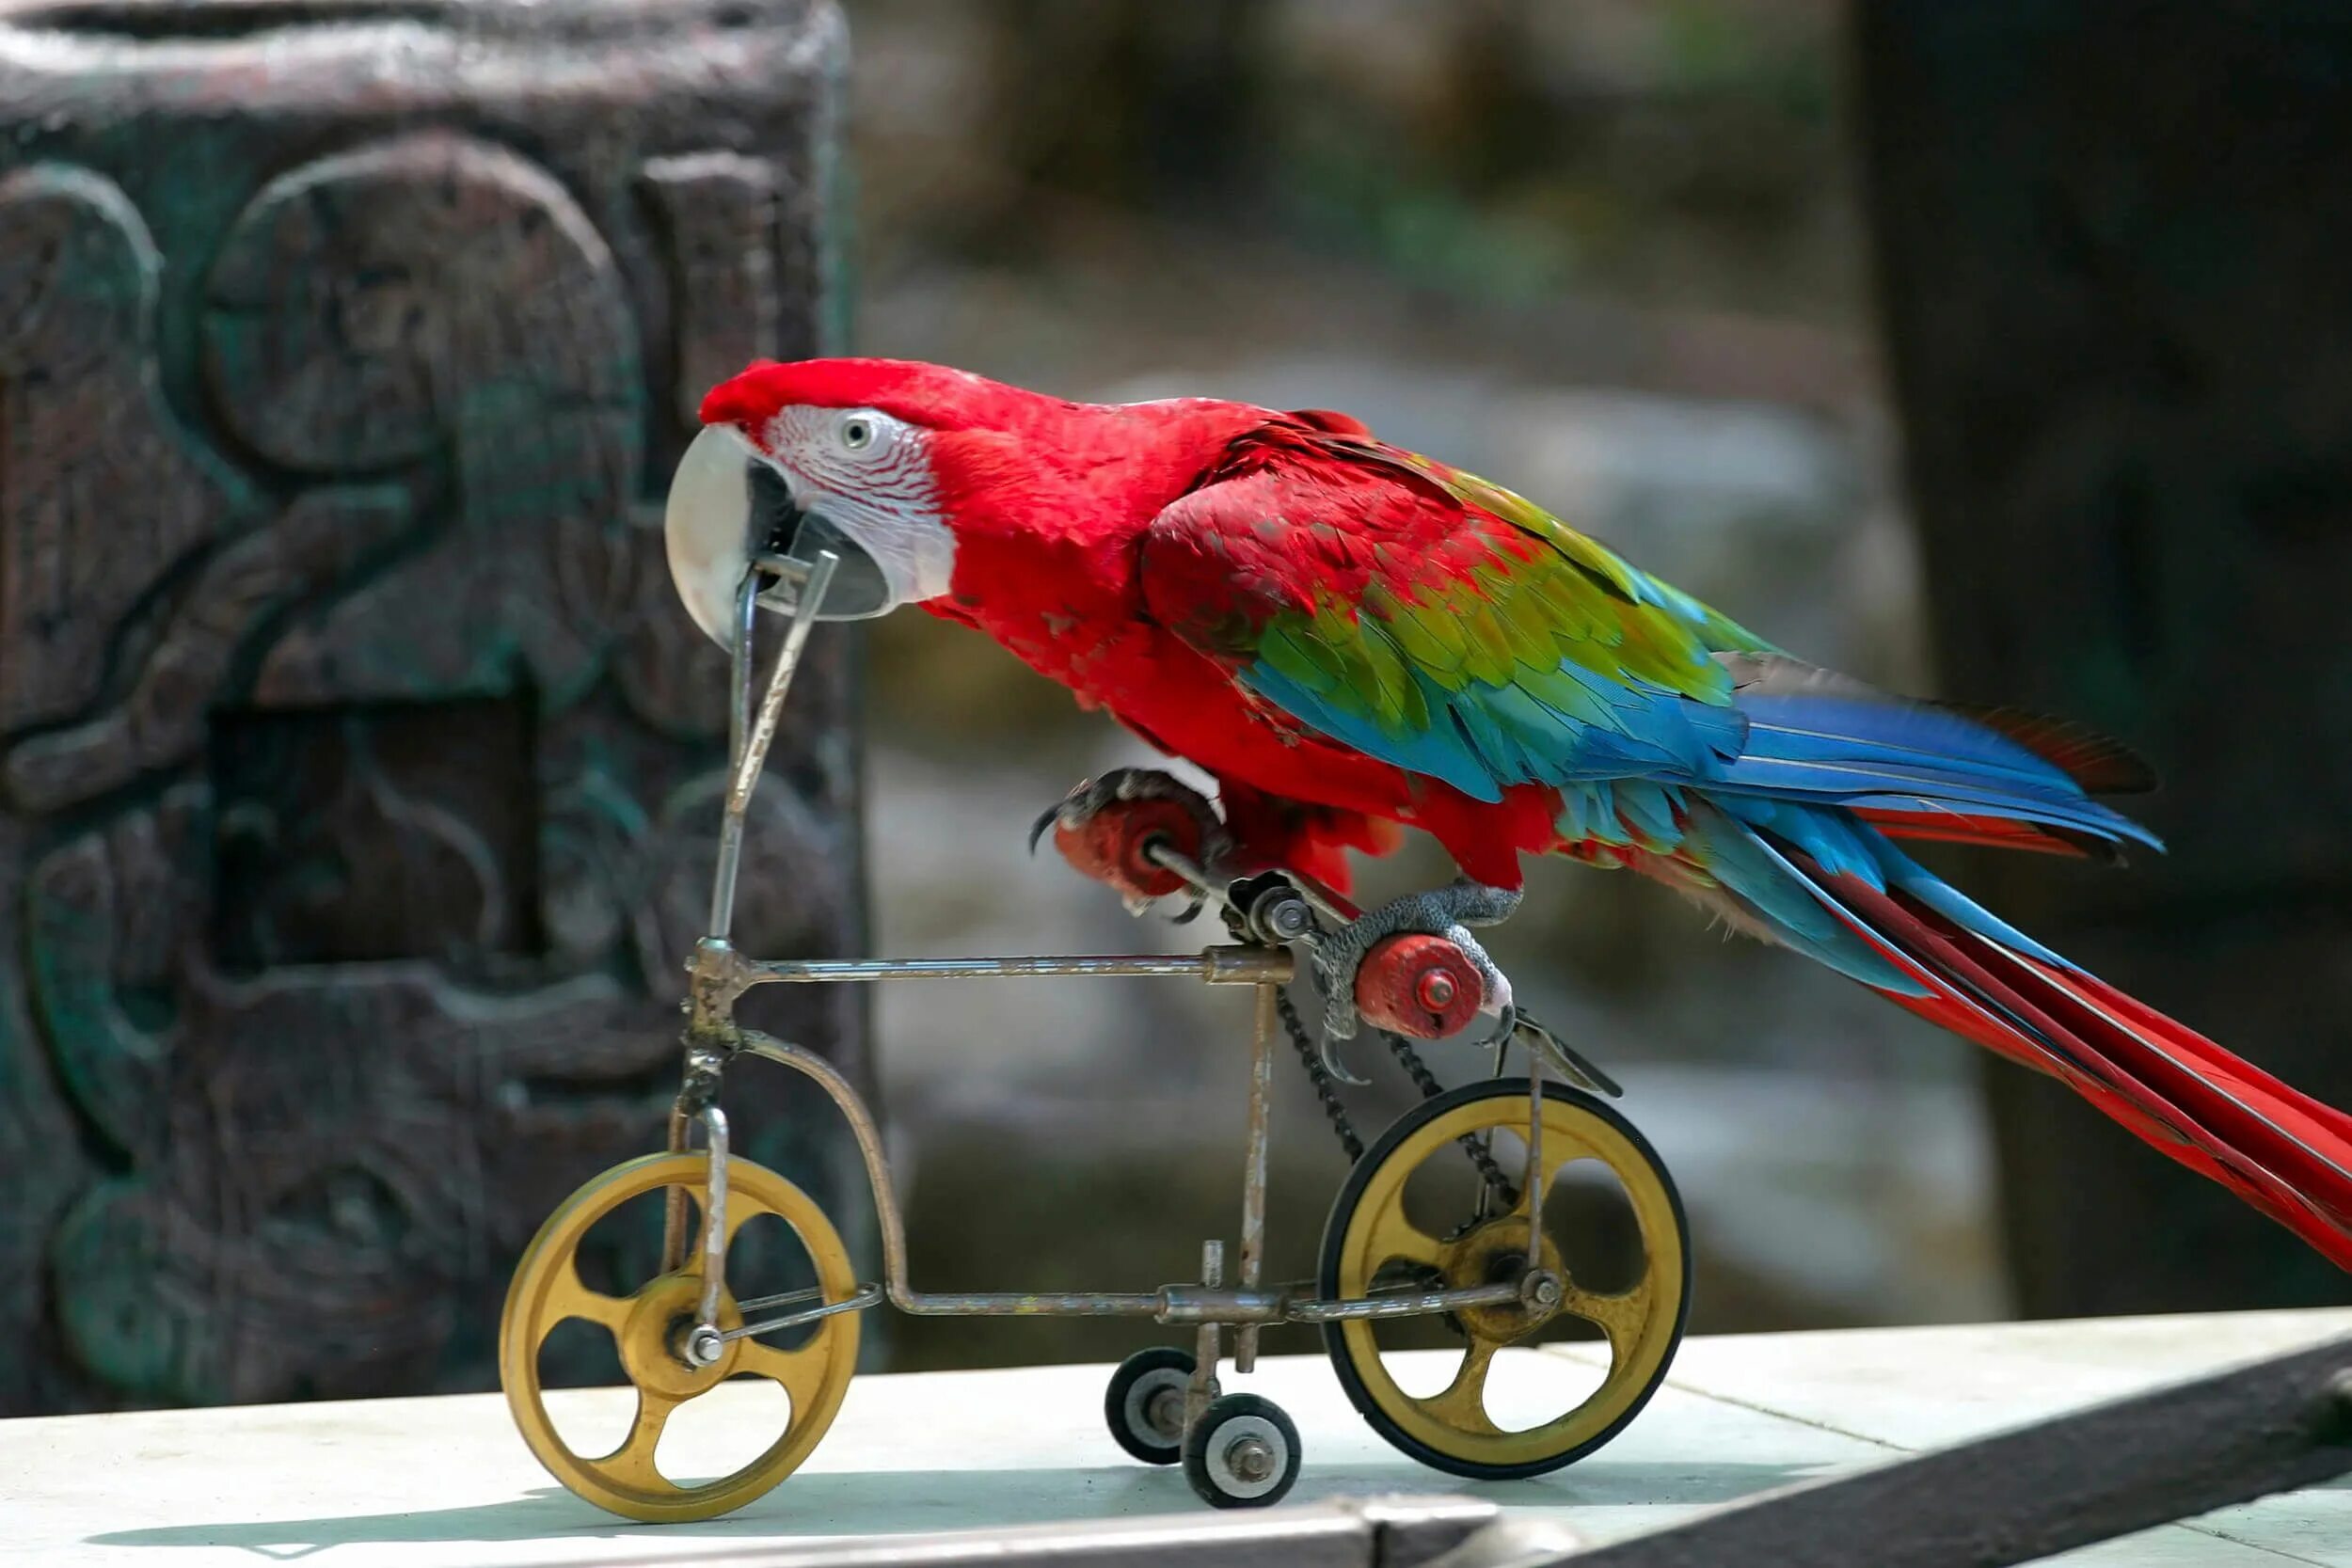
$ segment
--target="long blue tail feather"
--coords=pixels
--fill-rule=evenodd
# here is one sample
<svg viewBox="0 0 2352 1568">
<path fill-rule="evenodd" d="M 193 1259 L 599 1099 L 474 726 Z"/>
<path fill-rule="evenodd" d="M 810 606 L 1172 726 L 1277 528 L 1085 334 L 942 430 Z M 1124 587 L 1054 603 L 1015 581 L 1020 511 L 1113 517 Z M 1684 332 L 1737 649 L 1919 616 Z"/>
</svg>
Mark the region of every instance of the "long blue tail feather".
<svg viewBox="0 0 2352 1568">
<path fill-rule="evenodd" d="M 1854 935 L 1836 900 L 1810 877 L 1799 873 L 1775 846 L 1788 846 L 1830 876 L 1850 876 L 1879 891 L 1900 890 L 1963 928 L 2061 968 L 2075 969 L 2070 961 L 1994 914 L 1911 859 L 1877 830 L 1833 807 L 1744 799 L 1708 799 L 1715 810 L 1693 811 L 1684 847 L 1727 890 L 1740 897 L 1778 939 L 1858 981 L 1915 994 L 1917 983 L 1895 969 L 1875 947 Z"/>
<path fill-rule="evenodd" d="M 1911 704 L 1867 701 L 1842 695 L 1802 692 L 1741 695 L 1737 705 L 1750 720 L 1744 750 L 1723 762 L 1708 783 L 1714 789 L 1820 805 L 1913 812 L 1944 806 L 1963 814 L 1999 816 L 2081 832 L 2109 843 L 2134 842 L 2160 851 L 2161 840 L 2130 818 L 2092 800 L 2068 773 L 2006 736 L 1961 715 Z"/>
</svg>

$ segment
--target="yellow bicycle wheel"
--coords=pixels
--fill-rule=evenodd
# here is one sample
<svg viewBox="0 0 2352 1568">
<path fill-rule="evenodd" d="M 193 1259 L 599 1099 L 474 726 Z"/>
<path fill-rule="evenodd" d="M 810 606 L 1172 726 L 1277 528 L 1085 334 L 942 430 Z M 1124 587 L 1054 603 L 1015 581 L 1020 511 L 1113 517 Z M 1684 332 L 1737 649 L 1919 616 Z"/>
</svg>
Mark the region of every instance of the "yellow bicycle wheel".
<svg viewBox="0 0 2352 1568">
<path fill-rule="evenodd" d="M 644 1522 L 679 1522 L 713 1517 L 739 1508 L 766 1493 L 803 1462 L 833 1422 L 855 1366 L 860 1323 L 853 1310 L 816 1321 L 804 1341 L 786 1351 L 748 1338 L 729 1339 L 716 1363 L 698 1370 L 682 1354 L 683 1331 L 691 1327 L 701 1307 L 700 1245 L 684 1270 L 656 1277 L 626 1298 L 592 1291 L 582 1283 L 577 1262 L 579 1244 L 594 1225 L 629 1200 L 658 1190 L 682 1186 L 700 1203 L 708 1170 L 706 1151 L 652 1154 L 611 1168 L 580 1188 L 550 1216 L 522 1256 L 507 1297 L 501 1328 L 501 1380 L 514 1418 L 534 1455 L 567 1490 L 612 1513 Z M 788 1424 L 771 1446 L 734 1473 L 693 1485 L 678 1485 L 658 1470 L 654 1454 L 671 1412 L 739 1372 L 769 1378 L 781 1386 L 789 1400 Z M 582 1456 L 565 1444 L 548 1416 L 539 1375 L 539 1350 L 557 1324 L 577 1317 L 609 1330 L 639 1401 L 632 1427 L 618 1448 L 603 1456 Z M 850 1259 L 834 1228 L 806 1194 L 765 1167 L 732 1158 L 727 1166 L 726 1241 L 731 1249 L 743 1224 L 759 1213 L 778 1216 L 795 1232 L 813 1263 L 826 1302 L 847 1299 L 858 1289 Z M 723 1291 L 718 1317 L 723 1330 L 742 1326 L 734 1296 Z"/>
<path fill-rule="evenodd" d="M 1406 1320 L 1333 1322 L 1324 1324 L 1326 1347 L 1351 1400 L 1374 1429 L 1408 1456 L 1449 1473 L 1480 1479 L 1511 1479 L 1545 1473 L 1587 1455 L 1622 1431 L 1663 1380 L 1684 1328 L 1689 1304 L 1688 1231 L 1678 1195 L 1647 1141 L 1606 1102 L 1560 1085 L 1544 1085 L 1541 1155 L 1546 1194 L 1541 1257 L 1563 1284 L 1558 1304 L 1481 1307 L 1447 1316 L 1461 1358 L 1443 1386 L 1408 1393 L 1380 1341 L 1381 1330 Z M 1359 1298 L 1387 1288 L 1468 1289 L 1517 1278 L 1529 1243 L 1528 1203 L 1522 1183 L 1532 1099 L 1522 1082 L 1498 1080 L 1467 1085 L 1424 1102 L 1399 1119 L 1355 1164 L 1327 1224 L 1318 1288 L 1327 1299 Z M 1597 1388 L 1578 1389 L 1565 1407 L 1501 1424 L 1489 1408 L 1489 1374 L 1506 1347 L 1535 1348 L 1548 1328 L 1598 1330 L 1608 1361 Z M 1634 1277 L 1594 1283 L 1579 1278 L 1577 1210 L 1555 1196 L 1564 1168 L 1596 1161 L 1612 1175 L 1639 1238 Z M 1510 1191 L 1475 1205 L 1456 1186 L 1440 1213 L 1407 1214 L 1406 1189 L 1420 1174 L 1443 1165 L 1474 1191 L 1486 1182 L 1464 1157 L 1462 1139 L 1486 1148 Z M 1565 1343 L 1548 1348 L 1590 1362 L 1581 1347 Z M 1558 1363 L 1521 1363 L 1549 1371 Z"/>
</svg>

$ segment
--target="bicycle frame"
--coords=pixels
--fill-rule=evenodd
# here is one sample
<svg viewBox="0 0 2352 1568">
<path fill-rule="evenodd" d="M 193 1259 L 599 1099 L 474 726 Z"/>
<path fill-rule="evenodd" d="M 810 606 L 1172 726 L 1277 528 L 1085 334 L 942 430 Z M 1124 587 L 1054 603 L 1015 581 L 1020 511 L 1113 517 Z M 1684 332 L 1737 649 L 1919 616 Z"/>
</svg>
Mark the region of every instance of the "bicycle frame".
<svg viewBox="0 0 2352 1568">
<path fill-rule="evenodd" d="M 1236 1328 L 1232 1359 L 1237 1371 L 1252 1370 L 1262 1324 L 1405 1317 L 1517 1303 L 1548 1306 L 1559 1299 L 1560 1278 L 1542 1269 L 1532 1241 L 1527 1270 L 1517 1282 L 1325 1301 L 1297 1287 L 1267 1287 L 1263 1275 L 1269 1100 L 1279 990 L 1295 974 L 1294 955 L 1275 941 L 1212 945 L 1198 955 L 1054 956 L 941 959 L 766 960 L 745 957 L 729 943 L 746 816 L 795 673 L 838 560 L 829 551 L 814 562 L 771 555 L 755 562 L 739 592 L 731 677 L 730 768 L 709 914 L 709 929 L 690 961 L 683 1082 L 669 1118 L 669 1148 L 685 1152 L 698 1124 L 710 1156 L 704 1211 L 701 1312 L 682 1349 L 696 1366 L 716 1362 L 725 1342 L 889 1302 L 904 1313 L 934 1316 L 1128 1316 L 1199 1326 L 1200 1352 L 1187 1418 L 1207 1400 L 1224 1325 Z M 1205 1242 L 1200 1281 L 1131 1292 L 923 1292 L 911 1284 L 903 1221 L 877 1122 L 854 1086 L 819 1054 L 736 1023 L 735 1004 L 755 986 L 1039 976 L 1188 976 L 1211 985 L 1252 987 L 1255 992 L 1237 1282 L 1225 1285 L 1222 1241 Z M 740 1053 L 774 1061 L 812 1080 L 839 1108 L 859 1148 L 880 1222 L 885 1278 L 838 1301 L 803 1305 L 820 1292 L 810 1291 L 739 1302 L 744 1326 L 722 1331 L 718 1316 L 724 1281 L 727 1123 L 716 1101 L 725 1065 Z M 755 624 L 762 607 L 787 614 L 781 648 L 755 708 Z M 674 1187 L 668 1192 L 662 1255 L 665 1274 L 686 1265 L 688 1194 Z M 1223 894 L 1200 868 L 1162 861 L 1226 909 Z M 1318 888 L 1301 887 L 1298 895 L 1325 915 L 1338 914 L 1342 903 Z M 1541 1116 L 1528 1129 L 1529 1173 L 1541 1171 Z M 1542 1053 L 1529 1051 L 1532 1106 L 1542 1105 Z M 1533 1238 L 1540 1226 L 1540 1181 L 1526 1182 Z M 789 1308 L 755 1322 L 754 1312 Z"/>
</svg>

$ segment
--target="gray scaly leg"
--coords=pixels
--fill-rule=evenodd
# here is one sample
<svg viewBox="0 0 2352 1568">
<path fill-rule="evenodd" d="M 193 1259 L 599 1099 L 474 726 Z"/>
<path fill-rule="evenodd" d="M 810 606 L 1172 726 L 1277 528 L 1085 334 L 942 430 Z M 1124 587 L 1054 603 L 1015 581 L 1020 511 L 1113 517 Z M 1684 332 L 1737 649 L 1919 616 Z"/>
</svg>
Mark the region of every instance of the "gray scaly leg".
<svg viewBox="0 0 2352 1568">
<path fill-rule="evenodd" d="M 1447 887 L 1400 897 L 1323 938 L 1314 951 L 1313 965 L 1324 1000 L 1324 1028 L 1328 1038 L 1353 1038 L 1361 1024 L 1354 998 L 1357 974 L 1371 948 L 1389 936 L 1409 932 L 1439 937 L 1457 944 L 1481 974 L 1486 990 L 1481 1011 L 1507 1018 L 1511 1005 L 1510 983 L 1470 932 L 1470 927 L 1494 927 L 1509 917 L 1520 905 L 1522 893 L 1459 879 Z"/>
</svg>

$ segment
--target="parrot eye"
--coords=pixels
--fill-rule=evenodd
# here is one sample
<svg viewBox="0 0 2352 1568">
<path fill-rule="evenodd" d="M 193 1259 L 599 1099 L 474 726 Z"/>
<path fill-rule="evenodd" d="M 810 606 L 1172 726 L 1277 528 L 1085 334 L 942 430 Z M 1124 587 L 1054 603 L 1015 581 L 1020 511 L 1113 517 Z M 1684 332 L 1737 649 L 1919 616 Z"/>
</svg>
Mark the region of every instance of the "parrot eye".
<svg viewBox="0 0 2352 1568">
<path fill-rule="evenodd" d="M 909 427 L 892 416 L 871 408 L 855 408 L 834 412 L 828 422 L 818 425 L 819 439 L 840 456 L 861 466 L 881 462 L 898 451 L 904 443 Z"/>
</svg>

